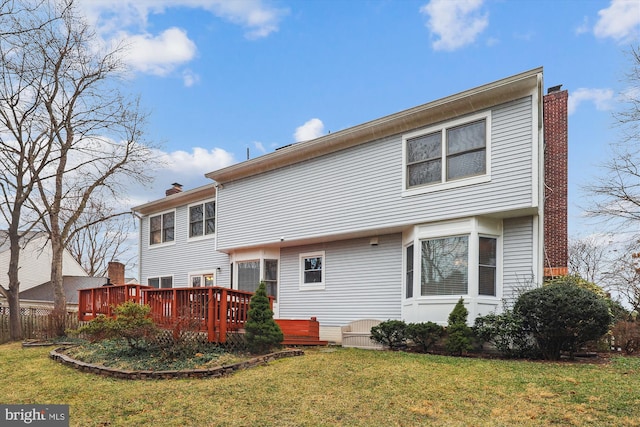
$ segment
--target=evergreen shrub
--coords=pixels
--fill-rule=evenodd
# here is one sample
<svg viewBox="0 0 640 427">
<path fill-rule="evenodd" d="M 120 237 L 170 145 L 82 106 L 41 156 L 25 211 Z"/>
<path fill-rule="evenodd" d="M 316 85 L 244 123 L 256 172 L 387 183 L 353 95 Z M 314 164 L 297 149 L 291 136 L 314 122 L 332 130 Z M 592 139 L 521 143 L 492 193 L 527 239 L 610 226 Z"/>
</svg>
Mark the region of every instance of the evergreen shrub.
<svg viewBox="0 0 640 427">
<path fill-rule="evenodd" d="M 247 320 L 245 324 L 245 337 L 249 351 L 254 354 L 265 354 L 269 352 L 274 348 L 279 347 L 284 338 L 281 328 L 275 321 L 273 317 L 274 314 L 270 307 L 269 300 L 266 291 L 266 286 L 264 282 L 260 282 L 260 285 L 251 299 Z"/>
<path fill-rule="evenodd" d="M 448 352 L 453 355 L 461 355 L 472 348 L 472 343 L 471 339 L 473 335 L 471 328 L 467 325 L 468 311 L 464 306 L 464 301 L 461 297 L 458 302 L 448 317 L 448 325 L 446 329 L 446 334 L 445 345 Z"/>
<path fill-rule="evenodd" d="M 405 322 L 400 320 L 387 320 L 371 328 L 371 338 L 372 340 L 385 346 L 392 350 L 396 350 L 402 348 L 406 345 L 406 336 L 405 334 L 407 326 Z"/>
</svg>

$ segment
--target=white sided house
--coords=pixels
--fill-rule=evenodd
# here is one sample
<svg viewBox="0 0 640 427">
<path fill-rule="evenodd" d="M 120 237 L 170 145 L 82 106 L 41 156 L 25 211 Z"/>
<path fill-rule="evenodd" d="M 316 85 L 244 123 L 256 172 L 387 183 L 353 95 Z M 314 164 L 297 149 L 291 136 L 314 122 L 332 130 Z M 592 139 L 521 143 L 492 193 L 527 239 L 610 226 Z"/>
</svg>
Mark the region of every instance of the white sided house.
<svg viewBox="0 0 640 427">
<path fill-rule="evenodd" d="M 205 272 L 217 286 L 254 290 L 259 280 L 265 280 L 277 300 L 274 309 L 279 319 L 318 319 L 321 339 L 340 342 L 340 327 L 360 319 L 400 319 L 410 322 L 434 321 L 444 325 L 456 302 L 462 297 L 470 313 L 469 320 L 498 310 L 522 287 L 541 283 L 545 273 L 558 274 L 566 270 L 566 116 L 567 92 L 554 88 L 544 97 L 542 67 L 315 139 L 286 146 L 272 153 L 206 174 L 216 183 L 197 189 L 178 193 L 133 209 L 141 215 L 141 283 L 156 286 L 189 286 L 203 284 Z M 544 244 L 546 233 L 554 237 L 553 251 Z M 544 212 L 553 212 L 553 220 L 547 220 Z"/>
<path fill-rule="evenodd" d="M 51 277 L 52 247 L 46 233 L 42 232 L 32 232 L 26 234 L 21 241 L 20 248 L 19 270 L 18 275 L 20 283 L 20 293 L 41 285 L 49 281 Z M 0 231 L 0 282 L 8 288 L 8 275 L 10 256 L 9 238 L 6 231 Z M 69 251 L 65 249 L 63 253 L 63 276 L 87 277 L 88 275 L 81 265 L 75 260 Z"/>
</svg>

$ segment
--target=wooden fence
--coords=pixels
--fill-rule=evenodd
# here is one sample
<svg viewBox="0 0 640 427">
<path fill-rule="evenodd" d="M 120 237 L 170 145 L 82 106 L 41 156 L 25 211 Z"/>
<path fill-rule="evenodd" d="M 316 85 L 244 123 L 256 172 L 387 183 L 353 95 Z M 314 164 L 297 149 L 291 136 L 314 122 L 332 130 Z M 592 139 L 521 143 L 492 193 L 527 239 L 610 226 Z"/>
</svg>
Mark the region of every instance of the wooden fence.
<svg viewBox="0 0 640 427">
<path fill-rule="evenodd" d="M 20 318 L 22 329 L 23 339 L 35 339 L 44 340 L 51 339 L 56 337 L 53 319 L 51 315 L 52 309 L 43 307 L 21 307 L 20 312 Z M 9 311 L 8 307 L 0 307 L 0 344 L 10 341 L 9 315 Z M 84 322 L 79 322 L 77 312 L 66 313 L 65 320 L 65 329 L 78 329 Z"/>
</svg>

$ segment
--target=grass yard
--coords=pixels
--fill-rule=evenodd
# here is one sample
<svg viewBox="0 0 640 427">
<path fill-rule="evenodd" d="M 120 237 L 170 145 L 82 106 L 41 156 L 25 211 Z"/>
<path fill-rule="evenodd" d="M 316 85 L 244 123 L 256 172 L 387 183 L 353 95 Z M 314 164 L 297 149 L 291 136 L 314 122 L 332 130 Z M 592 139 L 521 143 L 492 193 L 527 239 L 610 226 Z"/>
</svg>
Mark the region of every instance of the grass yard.
<svg viewBox="0 0 640 427">
<path fill-rule="evenodd" d="M 221 379 L 136 381 L 116 380 L 79 372 L 48 359 L 49 348 L 21 348 L 19 343 L 0 345 L 0 403 L 21 404 L 70 404 L 70 426 L 334 426 L 538 426 L 542 425 L 575 426 L 640 426 L 640 358 L 615 358 L 608 364 L 559 363 L 489 360 L 336 348 L 307 350 L 305 356 L 284 359 Z"/>
</svg>

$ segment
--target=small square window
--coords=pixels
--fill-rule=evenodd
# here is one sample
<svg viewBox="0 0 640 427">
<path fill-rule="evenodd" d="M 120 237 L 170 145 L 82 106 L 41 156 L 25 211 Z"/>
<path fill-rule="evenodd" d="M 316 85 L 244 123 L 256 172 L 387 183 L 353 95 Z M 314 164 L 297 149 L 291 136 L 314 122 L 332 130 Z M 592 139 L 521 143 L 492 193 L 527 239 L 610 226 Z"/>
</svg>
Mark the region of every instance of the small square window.
<svg viewBox="0 0 640 427">
<path fill-rule="evenodd" d="M 150 237 L 149 241 L 150 245 L 153 245 L 170 242 L 174 241 L 174 224 L 175 212 L 169 212 L 159 215 L 153 216 L 149 218 Z"/>
<path fill-rule="evenodd" d="M 325 276 L 325 255 L 323 251 L 315 253 L 301 254 L 300 257 L 301 279 L 301 283 L 300 285 L 301 289 L 324 289 L 325 283 L 324 284 Z"/>
</svg>

